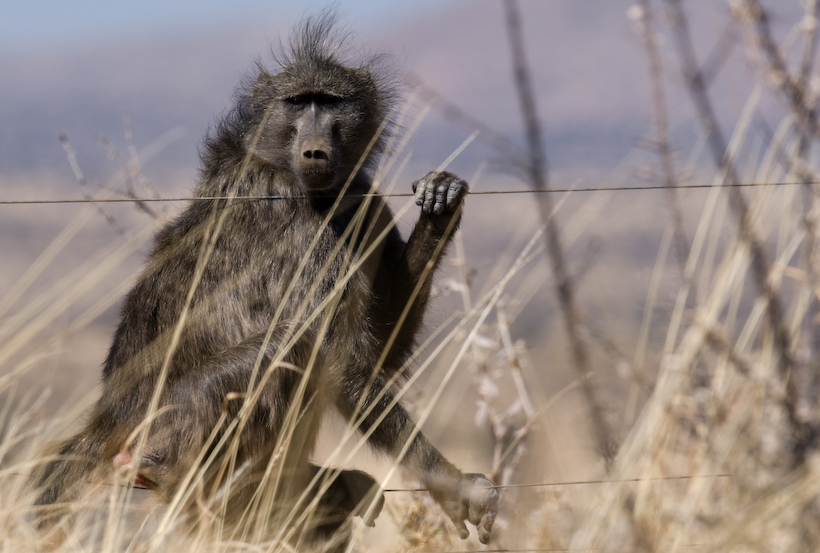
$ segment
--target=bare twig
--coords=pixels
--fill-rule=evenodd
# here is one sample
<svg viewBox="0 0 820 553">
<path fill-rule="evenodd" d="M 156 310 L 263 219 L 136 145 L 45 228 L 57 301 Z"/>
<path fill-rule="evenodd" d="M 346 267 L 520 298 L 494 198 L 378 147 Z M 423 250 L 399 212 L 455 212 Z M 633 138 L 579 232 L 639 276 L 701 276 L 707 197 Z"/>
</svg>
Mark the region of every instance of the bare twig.
<svg viewBox="0 0 820 553">
<path fill-rule="evenodd" d="M 757 0 L 746 0 L 741 4 L 736 5 L 735 14 L 738 18 L 748 21 L 754 25 L 756 42 L 767 62 L 771 80 L 786 98 L 798 124 L 803 125 L 805 133 L 815 137 L 818 132 L 818 122 L 816 110 L 812 107 L 810 98 L 807 92 L 807 82 L 809 73 L 813 65 L 815 34 L 812 28 L 807 39 L 800 73 L 796 79 L 791 77 L 785 61 L 771 34 L 768 15 Z M 817 10 L 816 1 L 812 0 L 808 15 L 817 18 Z"/>
<path fill-rule="evenodd" d="M 541 136 L 541 131 L 526 58 L 517 0 L 505 0 L 504 6 L 514 68 L 515 80 L 525 126 L 529 152 L 528 177 L 535 190 L 545 190 L 549 188 L 547 174 L 547 162 Z M 542 220 L 546 227 L 547 248 L 552 261 L 557 293 L 571 347 L 575 367 L 582 378 L 590 372 L 590 363 L 587 348 L 579 329 L 580 318 L 576 306 L 573 284 L 567 269 L 556 220 L 550 216 L 553 208 L 548 194 L 539 194 L 538 197 Z M 608 465 L 613 461 L 616 451 L 612 432 L 592 379 L 583 378 L 581 387 L 587 401 L 598 449 Z"/>
<path fill-rule="evenodd" d="M 810 90 L 810 77 L 815 61 L 817 46 L 817 26 L 820 4 L 817 0 L 809 0 L 806 4 L 803 27 L 805 34 L 802 56 L 797 76 L 791 77 L 784 58 L 771 33 L 768 14 L 757 0 L 746 0 L 739 9 L 735 10 L 736 15 L 751 22 L 754 30 L 754 42 L 767 64 L 766 70 L 771 81 L 786 100 L 798 131 L 795 159 L 789 159 L 788 170 L 795 174 L 803 183 L 803 223 L 806 229 L 806 235 L 801 254 L 801 261 L 807 276 L 807 286 L 805 290 L 811 301 L 805 317 L 809 330 L 809 343 L 814 373 L 817 369 L 816 351 L 820 350 L 820 325 L 814 324 L 820 313 L 820 303 L 811 297 L 820 284 L 815 266 L 817 262 L 815 250 L 818 242 L 817 199 L 813 183 L 814 178 L 809 163 L 811 145 L 818 132 L 816 97 Z M 814 421 L 805 422 L 808 443 L 804 447 L 817 449 L 818 430 Z"/>
<path fill-rule="evenodd" d="M 683 224 L 682 214 L 678 194 L 675 187 L 678 184 L 669 140 L 666 99 L 663 84 L 663 71 L 655 31 L 653 14 L 649 0 L 640 0 L 642 29 L 649 66 L 654 122 L 656 133 L 657 149 L 662 171 L 662 182 L 668 189 L 669 210 L 672 220 L 676 255 L 682 274 L 685 270 L 689 247 Z"/>
<path fill-rule="evenodd" d="M 136 152 L 131 152 L 132 148 L 131 143 L 133 140 L 130 127 L 130 123 L 127 119 L 125 129 L 126 139 L 129 143 L 129 150 L 131 154 L 131 160 L 126 159 L 111 143 L 107 137 L 97 137 L 96 142 L 108 152 L 110 158 L 120 163 L 123 171 L 125 183 L 124 195 L 128 198 L 132 199 L 137 210 L 142 211 L 154 219 L 159 219 L 159 214 L 149 204 L 141 199 L 134 186 L 134 180 L 139 177 L 141 170 Z"/>
<path fill-rule="evenodd" d="M 75 151 L 71 145 L 66 134 L 60 134 L 59 137 L 60 142 L 65 152 L 70 165 L 81 188 L 83 196 L 86 201 L 93 202 L 94 198 L 88 190 L 87 181 L 79 165 Z M 114 230 L 117 234 L 121 236 L 125 234 L 125 230 L 119 223 L 116 218 L 105 210 L 100 203 L 94 202 L 97 203 L 96 209 L 99 214 L 104 217 L 106 221 Z"/>
<path fill-rule="evenodd" d="M 706 334 L 706 340 L 710 347 L 722 354 L 725 355 L 729 363 L 735 367 L 743 375 L 747 377 L 753 375 L 753 363 L 735 350 L 734 346 L 730 343 L 725 334 L 715 329 L 709 329 Z"/>
</svg>

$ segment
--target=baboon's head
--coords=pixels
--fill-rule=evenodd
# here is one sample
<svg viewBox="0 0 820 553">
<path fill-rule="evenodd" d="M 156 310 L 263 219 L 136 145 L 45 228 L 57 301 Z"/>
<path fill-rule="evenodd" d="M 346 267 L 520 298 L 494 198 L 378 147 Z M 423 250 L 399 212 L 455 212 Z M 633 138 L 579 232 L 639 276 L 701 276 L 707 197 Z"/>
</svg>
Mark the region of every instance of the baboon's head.
<svg viewBox="0 0 820 553">
<path fill-rule="evenodd" d="M 252 105 L 258 124 L 245 138 L 246 144 L 255 155 L 276 167 L 291 172 L 307 191 L 337 190 L 342 187 L 358 164 L 367 169 L 373 158 L 382 148 L 381 138 L 376 136 L 389 108 L 392 95 L 379 87 L 370 62 L 354 67 L 343 64 L 337 56 L 344 40 L 332 34 L 332 16 L 309 20 L 300 28 L 291 44 L 290 52 L 280 60 L 281 70 L 274 73 L 261 69 L 252 90 Z"/>
</svg>

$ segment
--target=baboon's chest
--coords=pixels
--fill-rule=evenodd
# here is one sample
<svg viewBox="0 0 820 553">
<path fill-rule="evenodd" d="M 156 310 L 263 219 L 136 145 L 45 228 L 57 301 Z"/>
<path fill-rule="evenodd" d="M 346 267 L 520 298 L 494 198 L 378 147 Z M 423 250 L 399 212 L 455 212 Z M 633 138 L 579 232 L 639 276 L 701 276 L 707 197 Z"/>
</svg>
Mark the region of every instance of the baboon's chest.
<svg viewBox="0 0 820 553">
<path fill-rule="evenodd" d="M 370 292 L 375 255 L 363 260 L 363 241 L 360 229 L 351 228 L 348 220 L 331 220 L 327 225 L 321 214 L 306 215 L 302 213 L 276 220 L 268 218 L 240 221 L 225 228 L 225 240 L 221 241 L 209 265 L 209 295 L 218 301 L 212 307 L 221 313 L 221 317 L 247 321 L 248 331 L 259 325 L 267 325 L 274 320 L 288 324 L 304 322 L 312 326 L 330 322 L 329 327 L 359 327 Z M 242 247 L 233 239 L 241 236 Z"/>
</svg>

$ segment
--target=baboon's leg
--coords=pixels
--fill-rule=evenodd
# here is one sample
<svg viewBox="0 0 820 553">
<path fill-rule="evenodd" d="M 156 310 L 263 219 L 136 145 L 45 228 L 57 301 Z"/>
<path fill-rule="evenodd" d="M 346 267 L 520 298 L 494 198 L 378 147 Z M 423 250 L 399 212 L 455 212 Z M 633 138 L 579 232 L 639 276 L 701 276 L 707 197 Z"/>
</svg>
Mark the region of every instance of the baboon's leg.
<svg viewBox="0 0 820 553">
<path fill-rule="evenodd" d="M 368 474 L 359 470 L 344 470 L 324 469 L 311 465 L 311 473 L 314 475 L 322 471 L 316 488 L 323 485 L 325 481 L 330 479 L 328 488 L 323 494 L 317 509 L 322 513 L 321 523 L 317 524 L 319 534 L 328 536 L 336 532 L 354 516 L 361 516 L 366 526 L 374 526 L 384 504 L 384 497 L 379 488 L 378 482 Z"/>
<path fill-rule="evenodd" d="M 292 495 L 307 482 L 307 460 L 314 447 L 324 401 L 320 400 L 320 365 L 318 361 L 311 366 L 312 340 L 301 338 L 287 351 L 281 351 L 289 336 L 286 328 L 275 330 L 267 344 L 264 335 L 257 335 L 184 372 L 173 370 L 165 386 L 162 404 L 171 407 L 152 424 L 146 446 L 139 461 L 138 475 L 147 485 L 170 501 L 190 469 L 206 448 L 204 458 L 208 466 L 196 483 L 210 494 L 230 481 L 230 497 L 239 503 L 247 496 L 252 496 L 264 479 L 279 478 L 277 495 Z M 220 421 L 214 440 L 208 441 Z M 126 456 L 132 444 L 124 444 Z M 227 463 L 234 467 L 236 474 L 227 469 Z M 256 378 L 253 387 L 249 387 L 252 378 Z"/>
<path fill-rule="evenodd" d="M 230 500 L 237 507 L 254 495 L 267 471 L 283 485 L 273 484 L 277 497 L 292 497 L 302 492 L 310 477 L 307 460 L 314 447 L 324 401 L 317 401 L 319 366 L 309 367 L 313 342 L 304 338 L 281 356 L 277 350 L 289 335 L 284 327 L 276 331 L 266 344 L 263 335 L 255 336 L 193 367 L 173 367 L 165 384 L 159 408 L 169 407 L 152 420 L 146 444 L 138 459 L 134 459 L 135 432 L 145 415 L 145 391 L 135 387 L 124 394 L 117 390 L 105 390 L 84 430 L 60 445 L 57 459 L 48 463 L 34 480 L 41 491 L 35 503 L 41 506 L 39 525 L 45 528 L 69 513 L 68 503 L 76 498 L 81 487 L 97 469 L 109 473 L 112 467 L 126 472 L 136 466 L 137 482 L 157 492 L 167 501 L 174 497 L 200 453 L 206 448 L 204 459 L 211 457 L 208 469 L 192 481 L 206 497 L 231 479 Z M 257 370 L 255 391 L 261 385 L 261 393 L 241 420 L 231 427 L 243 404 L 261 351 L 263 356 Z M 225 467 L 229 458 L 242 476 L 238 481 Z M 208 441 L 224 413 L 224 418 L 214 440 Z M 120 412 L 129 403 L 134 405 L 132 413 Z M 224 437 L 226 429 L 233 434 Z M 222 437 L 225 443 L 216 447 Z"/>
</svg>

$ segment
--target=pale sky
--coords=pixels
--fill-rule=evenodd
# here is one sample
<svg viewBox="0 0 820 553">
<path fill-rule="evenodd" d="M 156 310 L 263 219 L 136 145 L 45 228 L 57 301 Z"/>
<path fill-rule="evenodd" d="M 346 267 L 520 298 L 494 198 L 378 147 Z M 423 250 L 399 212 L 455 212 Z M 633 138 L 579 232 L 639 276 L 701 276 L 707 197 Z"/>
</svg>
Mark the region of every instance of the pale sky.
<svg viewBox="0 0 820 553">
<path fill-rule="evenodd" d="M 305 12 L 314 12 L 333 5 L 346 20 L 357 24 L 368 25 L 381 20 L 387 21 L 423 15 L 427 11 L 446 7 L 447 0 L 393 0 L 375 3 L 371 0 L 347 0 L 335 3 L 324 0 L 235 0 L 228 2 L 221 0 L 142 0 L 135 2 L 100 0 L 80 0 L 69 2 L 62 0 L 12 0 L 0 3 L 0 44 L 5 48 L 40 46 L 56 46 L 61 44 L 103 40 L 112 36 L 139 35 L 145 32 L 168 32 L 177 29 L 180 33 L 221 24 L 234 24 L 261 18 L 276 20 L 290 20 Z"/>
</svg>

